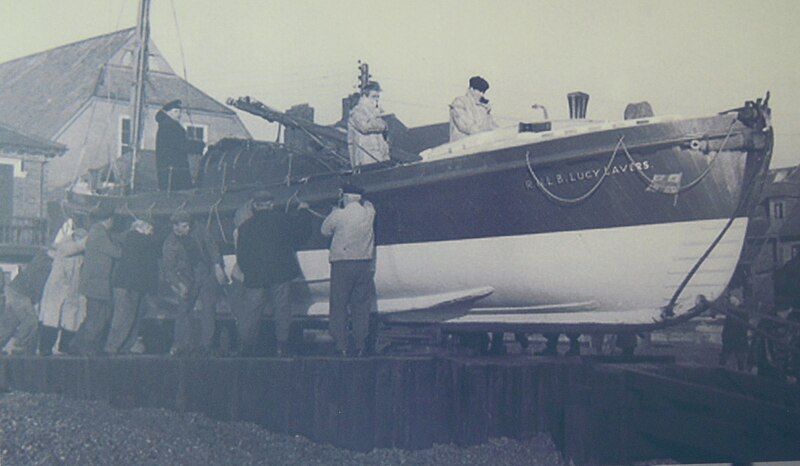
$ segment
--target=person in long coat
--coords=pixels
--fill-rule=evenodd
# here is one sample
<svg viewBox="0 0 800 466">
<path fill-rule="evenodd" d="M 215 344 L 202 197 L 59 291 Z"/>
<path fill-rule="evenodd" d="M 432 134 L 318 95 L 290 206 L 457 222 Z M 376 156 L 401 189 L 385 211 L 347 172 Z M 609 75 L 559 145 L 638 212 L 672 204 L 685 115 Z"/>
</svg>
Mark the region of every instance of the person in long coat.
<svg viewBox="0 0 800 466">
<path fill-rule="evenodd" d="M 390 160 L 390 149 L 385 134 L 388 128 L 387 124 L 383 118 L 379 103 L 381 89 L 377 82 L 372 82 L 363 88 L 357 105 L 349 112 L 347 140 L 351 164 L 354 169 L 362 165 L 384 162 Z"/>
<path fill-rule="evenodd" d="M 185 190 L 192 188 L 192 182 L 188 154 L 193 153 L 202 153 L 204 146 L 204 142 L 187 139 L 186 131 L 179 122 L 181 111 L 181 100 L 175 100 L 166 104 L 158 112 L 155 118 L 158 124 L 158 128 L 156 136 L 156 164 L 159 189 L 163 191 Z"/>
<path fill-rule="evenodd" d="M 73 230 L 71 221 L 67 221 L 62 227 L 52 247 L 53 255 L 53 263 L 51 271 L 45 286 L 40 308 L 39 319 L 41 331 L 39 341 L 39 355 L 46 356 L 52 354 L 53 347 L 58 337 L 59 329 L 61 333 L 58 351 L 64 353 L 71 340 L 86 315 L 86 301 L 78 291 L 80 273 L 86 241 L 86 232 L 81 229 Z"/>
</svg>

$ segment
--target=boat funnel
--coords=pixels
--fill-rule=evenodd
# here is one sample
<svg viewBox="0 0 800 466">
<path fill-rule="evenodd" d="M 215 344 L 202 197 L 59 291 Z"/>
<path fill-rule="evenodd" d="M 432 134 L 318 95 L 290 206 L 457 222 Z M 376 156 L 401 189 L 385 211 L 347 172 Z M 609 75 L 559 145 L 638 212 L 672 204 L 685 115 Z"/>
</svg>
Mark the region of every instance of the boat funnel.
<svg viewBox="0 0 800 466">
<path fill-rule="evenodd" d="M 572 92 L 567 95 L 570 113 L 570 119 L 582 119 L 586 118 L 587 107 L 588 105 L 589 95 L 582 92 Z"/>
</svg>

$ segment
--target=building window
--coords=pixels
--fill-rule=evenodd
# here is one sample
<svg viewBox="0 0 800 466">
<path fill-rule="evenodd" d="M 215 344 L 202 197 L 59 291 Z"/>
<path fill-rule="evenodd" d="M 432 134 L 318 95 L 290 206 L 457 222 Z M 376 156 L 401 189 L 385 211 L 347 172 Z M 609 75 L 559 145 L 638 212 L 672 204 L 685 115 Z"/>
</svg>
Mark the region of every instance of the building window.
<svg viewBox="0 0 800 466">
<path fill-rule="evenodd" d="M 188 139 L 205 142 L 207 142 L 207 127 L 198 125 L 188 125 L 186 129 Z"/>
<path fill-rule="evenodd" d="M 776 201 L 773 205 L 773 218 L 778 219 L 783 219 L 784 217 L 784 202 L 782 201 Z"/>
<path fill-rule="evenodd" d="M 120 128 L 119 135 L 120 133 L 119 146 L 119 155 L 122 156 L 126 155 L 132 152 L 132 126 L 130 118 L 126 117 L 122 117 L 120 121 Z"/>
</svg>

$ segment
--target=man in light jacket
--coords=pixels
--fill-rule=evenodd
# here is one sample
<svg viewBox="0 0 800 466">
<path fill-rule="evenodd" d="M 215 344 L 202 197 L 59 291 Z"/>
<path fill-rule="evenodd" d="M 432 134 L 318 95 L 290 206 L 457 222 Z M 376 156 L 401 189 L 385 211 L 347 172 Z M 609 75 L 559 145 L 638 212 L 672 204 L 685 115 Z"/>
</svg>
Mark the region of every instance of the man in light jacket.
<svg viewBox="0 0 800 466">
<path fill-rule="evenodd" d="M 101 204 L 92 214 L 97 221 L 90 229 L 86 241 L 83 264 L 80 271 L 79 292 L 86 297 L 86 316 L 72 342 L 72 350 L 84 355 L 95 355 L 104 351 L 105 341 L 112 314 L 112 300 L 111 275 L 114 261 L 122 256 L 120 247 L 113 243 L 109 235 L 109 231 L 114 223 L 114 210 L 109 206 Z"/>
<path fill-rule="evenodd" d="M 479 76 L 475 76 L 469 79 L 469 86 L 465 95 L 457 97 L 450 105 L 450 141 L 456 141 L 470 135 L 495 129 L 497 125 L 491 115 L 491 106 L 484 96 L 489 87 L 488 81 Z"/>
<path fill-rule="evenodd" d="M 385 136 L 388 126 L 381 116 L 382 112 L 379 103 L 381 88 L 377 82 L 369 82 L 361 91 L 361 95 L 357 104 L 349 113 L 347 140 L 351 164 L 354 169 L 362 165 L 389 161 L 389 146 Z"/>
<path fill-rule="evenodd" d="M 340 208 L 336 208 L 324 219 L 321 229 L 323 235 L 332 237 L 329 255 L 331 275 L 329 306 L 329 326 L 338 351 L 346 355 L 348 338 L 348 319 L 352 322 L 355 345 L 359 356 L 365 355 L 369 334 L 369 316 L 372 308 L 374 289 L 374 266 L 375 252 L 374 231 L 375 209 L 371 203 L 362 198 L 364 191 L 359 187 L 347 184 L 342 188 Z"/>
</svg>

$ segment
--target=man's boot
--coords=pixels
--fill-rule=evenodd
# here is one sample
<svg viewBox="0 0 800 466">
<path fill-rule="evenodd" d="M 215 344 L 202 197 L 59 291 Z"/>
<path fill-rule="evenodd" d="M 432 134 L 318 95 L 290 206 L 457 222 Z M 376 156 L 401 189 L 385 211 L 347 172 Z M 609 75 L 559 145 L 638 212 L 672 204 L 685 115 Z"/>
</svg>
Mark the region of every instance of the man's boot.
<svg viewBox="0 0 800 466">
<path fill-rule="evenodd" d="M 579 336 L 570 336 L 569 339 L 570 343 L 570 347 L 565 356 L 580 356 L 580 345 Z"/>
<path fill-rule="evenodd" d="M 558 350 L 557 348 L 558 344 L 559 334 L 545 334 L 543 335 L 546 339 L 546 344 L 545 349 L 534 354 L 541 356 L 558 356 Z"/>
</svg>

